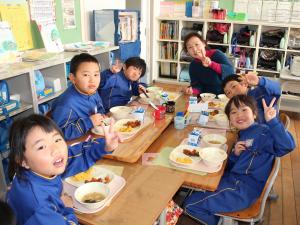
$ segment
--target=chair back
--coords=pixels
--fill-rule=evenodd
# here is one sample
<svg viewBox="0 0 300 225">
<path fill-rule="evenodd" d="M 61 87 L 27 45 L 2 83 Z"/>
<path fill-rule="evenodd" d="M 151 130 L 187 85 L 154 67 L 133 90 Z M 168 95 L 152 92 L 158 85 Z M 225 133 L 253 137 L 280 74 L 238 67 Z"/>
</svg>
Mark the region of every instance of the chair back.
<svg viewBox="0 0 300 225">
<path fill-rule="evenodd" d="M 288 130 L 290 125 L 290 119 L 288 115 L 284 113 L 280 113 L 280 119 L 284 126 L 286 130 Z"/>
<path fill-rule="evenodd" d="M 276 178 L 277 177 L 280 166 L 280 158 L 278 157 L 277 159 L 276 157 L 270 174 L 263 190 L 263 191 L 260 196 L 253 205 L 250 206 L 250 207 L 240 211 L 227 213 L 215 214 L 222 217 L 223 217 L 224 220 L 236 220 L 240 221 L 249 222 L 254 225 L 254 222 L 260 221 L 263 217 L 266 201 L 272 188 Z"/>
</svg>

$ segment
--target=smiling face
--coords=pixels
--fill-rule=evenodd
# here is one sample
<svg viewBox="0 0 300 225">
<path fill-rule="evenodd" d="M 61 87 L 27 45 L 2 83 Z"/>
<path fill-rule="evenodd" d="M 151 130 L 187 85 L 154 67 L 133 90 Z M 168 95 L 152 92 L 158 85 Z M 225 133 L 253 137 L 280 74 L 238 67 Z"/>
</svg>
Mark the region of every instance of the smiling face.
<svg viewBox="0 0 300 225">
<path fill-rule="evenodd" d="M 201 59 L 205 57 L 206 52 L 205 47 L 206 46 L 198 37 L 194 36 L 188 40 L 186 44 L 186 48 L 188 52 L 193 58 L 197 58 L 201 60 Z"/>
<path fill-rule="evenodd" d="M 140 78 L 142 73 L 142 69 L 136 68 L 138 67 L 132 66 L 126 67 L 126 65 L 124 65 L 123 68 L 124 74 L 128 80 L 132 81 L 136 81 Z"/>
<path fill-rule="evenodd" d="M 243 130 L 246 129 L 252 125 L 255 121 L 256 115 L 255 115 L 250 107 L 244 104 L 240 103 L 240 105 L 241 106 L 237 107 L 233 104 L 231 106 L 229 116 L 230 121 L 231 125 L 239 130 Z"/>
<path fill-rule="evenodd" d="M 100 71 L 99 64 L 98 64 L 94 62 L 82 62 L 78 67 L 75 75 L 71 73 L 70 75 L 70 79 L 72 82 L 81 93 L 89 95 L 94 94 L 97 90 L 99 86 L 100 82 Z"/>
<path fill-rule="evenodd" d="M 37 126 L 31 129 L 28 134 L 26 138 L 25 145 L 24 159 L 21 164 L 24 168 L 32 170 L 34 172 L 46 177 L 51 177 L 62 174 L 65 170 L 68 157 L 68 152 L 67 145 L 62 136 L 55 130 L 47 133 L 42 129 Z"/>
<path fill-rule="evenodd" d="M 247 94 L 247 89 L 248 91 L 247 85 L 244 84 L 244 83 L 233 80 L 234 81 L 230 81 L 225 85 L 224 90 L 225 95 L 229 98 L 233 98 L 231 97 L 238 95 L 243 95 Z"/>
</svg>

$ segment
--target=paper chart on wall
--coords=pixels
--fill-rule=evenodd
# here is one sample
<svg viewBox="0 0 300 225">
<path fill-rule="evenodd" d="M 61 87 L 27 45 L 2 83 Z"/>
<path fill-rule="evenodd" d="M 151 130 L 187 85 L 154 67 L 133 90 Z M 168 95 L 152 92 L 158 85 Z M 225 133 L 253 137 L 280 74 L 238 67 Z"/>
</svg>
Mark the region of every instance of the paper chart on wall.
<svg viewBox="0 0 300 225">
<path fill-rule="evenodd" d="M 6 4 L 0 3 L 0 14 L 2 21 L 7 21 L 10 25 L 14 36 L 17 43 L 18 49 L 19 50 L 21 51 L 31 49 L 33 48 L 32 33 L 31 35 L 30 21 L 28 11 L 28 5 L 26 4 Z"/>
<path fill-rule="evenodd" d="M 75 5 L 74 0 L 62 0 L 62 4 L 63 18 L 63 25 L 64 29 L 75 29 L 76 27 L 75 9 Z"/>
<path fill-rule="evenodd" d="M 51 19 L 55 21 L 56 16 L 55 15 L 55 4 L 54 0 L 29 0 L 30 12 L 30 16 L 31 20 L 40 21 L 40 20 Z"/>
</svg>

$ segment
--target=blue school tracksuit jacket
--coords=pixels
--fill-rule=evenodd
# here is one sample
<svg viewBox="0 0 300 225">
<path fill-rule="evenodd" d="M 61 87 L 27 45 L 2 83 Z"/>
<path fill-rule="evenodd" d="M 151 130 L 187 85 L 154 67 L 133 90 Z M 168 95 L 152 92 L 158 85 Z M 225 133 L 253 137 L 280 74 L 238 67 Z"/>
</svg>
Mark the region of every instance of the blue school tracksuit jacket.
<svg viewBox="0 0 300 225">
<path fill-rule="evenodd" d="M 106 112 L 108 112 L 110 108 L 114 107 L 115 106 L 119 106 L 126 105 L 130 100 L 132 96 L 138 96 L 139 94 L 138 88 L 139 84 L 146 86 L 144 83 L 140 83 L 136 81 L 131 81 L 126 78 L 123 71 L 113 74 L 110 70 L 106 70 L 101 73 L 101 81 L 99 89 L 99 93 L 103 101 L 103 104 Z"/>
<path fill-rule="evenodd" d="M 229 157 L 227 166 L 224 174 L 216 191 L 212 192 L 195 192 L 185 200 L 184 207 L 186 213 L 195 219 L 205 224 L 214 225 L 218 223 L 219 217 L 213 214 L 224 212 L 234 212 L 249 207 L 260 195 L 268 178 L 272 168 L 275 157 L 280 157 L 288 153 L 296 147 L 292 136 L 282 125 L 276 117 L 265 124 L 261 124 L 255 123 L 245 130 L 239 131 L 239 141 L 248 141 L 247 149 L 237 156 L 232 152 Z"/>
<path fill-rule="evenodd" d="M 190 63 L 189 70 L 190 77 L 191 81 L 191 85 L 192 87 L 197 89 L 202 93 L 210 93 L 219 94 L 223 93 L 222 84 L 222 80 L 229 75 L 233 74 L 234 73 L 234 69 L 231 63 L 224 53 L 219 50 L 206 50 L 209 51 L 214 51 L 214 52 L 210 58 L 211 58 L 211 60 L 221 65 L 221 74 L 219 74 L 214 70 L 212 68 L 203 66 L 201 62 L 198 61 L 200 60 L 194 60 Z"/>
<path fill-rule="evenodd" d="M 66 207 L 59 197 L 62 195 L 62 178 L 70 176 L 86 170 L 105 154 L 107 154 L 104 150 L 104 139 L 102 139 L 100 143 L 95 142 L 83 143 L 70 147 L 69 148 L 69 157 L 66 172 L 61 176 L 56 176 L 52 178 L 47 178 L 37 174 L 29 170 L 25 170 L 22 173 L 24 180 L 16 177 L 13 180 L 11 188 L 7 195 L 7 199 L 8 203 L 15 213 L 17 220 L 17 225 L 70 225 L 79 224 L 72 208 Z"/>
<path fill-rule="evenodd" d="M 280 98 L 281 94 L 281 87 L 279 82 L 268 79 L 264 77 L 260 77 L 258 86 L 253 89 L 250 89 L 247 94 L 248 96 L 252 96 L 256 101 L 257 102 L 258 114 L 259 117 L 258 120 L 259 123 L 265 123 L 264 115 L 264 111 L 262 103 L 262 99 L 264 98 L 268 106 L 274 97 L 277 99 L 274 105 L 278 112 L 278 107 L 276 104 L 277 100 Z"/>
<path fill-rule="evenodd" d="M 93 127 L 92 121 L 89 116 L 97 112 L 98 113 L 103 114 L 105 113 L 101 99 L 97 91 L 94 95 L 86 95 L 81 93 L 72 85 L 60 96 L 55 100 L 52 106 L 51 115 L 52 118 L 60 128 L 64 134 L 65 140 L 71 140 L 79 137 L 85 134 L 89 130 Z"/>
</svg>

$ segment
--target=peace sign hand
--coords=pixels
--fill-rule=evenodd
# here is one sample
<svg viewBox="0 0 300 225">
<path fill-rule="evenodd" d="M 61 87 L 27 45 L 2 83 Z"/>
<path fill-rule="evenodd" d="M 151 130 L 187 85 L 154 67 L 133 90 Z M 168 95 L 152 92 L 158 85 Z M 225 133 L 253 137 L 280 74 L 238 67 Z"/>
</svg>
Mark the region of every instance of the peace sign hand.
<svg viewBox="0 0 300 225">
<path fill-rule="evenodd" d="M 257 86 L 259 83 L 259 76 L 258 78 L 257 73 L 254 72 L 250 72 L 244 75 L 239 78 L 240 80 L 241 81 L 246 84 L 252 86 Z"/>
<path fill-rule="evenodd" d="M 265 119 L 267 122 L 276 117 L 276 110 L 273 106 L 276 100 L 276 98 L 274 97 L 271 102 L 269 106 L 268 107 L 265 101 L 265 99 L 262 99 L 263 109 L 264 107 L 264 113 Z"/>
<path fill-rule="evenodd" d="M 118 133 L 114 129 L 114 123 L 115 123 L 113 119 L 111 119 L 111 122 L 109 126 L 104 126 L 104 124 L 101 125 L 102 128 L 104 133 L 106 144 L 106 151 L 110 152 L 114 150 L 118 147 L 118 145 L 121 140 L 121 139 Z"/>
</svg>

